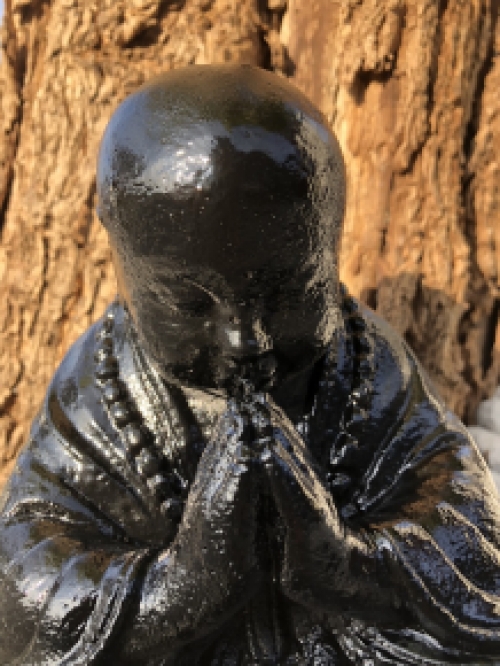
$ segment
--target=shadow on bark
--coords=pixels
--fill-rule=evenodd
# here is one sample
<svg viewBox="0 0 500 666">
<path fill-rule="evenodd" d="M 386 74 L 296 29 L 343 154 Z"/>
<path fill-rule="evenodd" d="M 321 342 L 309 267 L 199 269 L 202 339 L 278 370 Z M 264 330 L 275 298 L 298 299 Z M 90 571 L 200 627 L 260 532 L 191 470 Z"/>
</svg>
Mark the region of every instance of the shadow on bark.
<svg viewBox="0 0 500 666">
<path fill-rule="evenodd" d="M 361 293 L 361 299 L 387 321 L 403 336 L 431 377 L 447 405 L 468 424 L 473 424 L 479 402 L 492 394 L 500 379 L 500 350 L 495 347 L 500 305 L 485 286 L 480 298 L 468 303 L 459 303 L 443 291 L 425 286 L 421 275 L 404 273 L 397 276 L 383 278 L 377 288 Z"/>
</svg>

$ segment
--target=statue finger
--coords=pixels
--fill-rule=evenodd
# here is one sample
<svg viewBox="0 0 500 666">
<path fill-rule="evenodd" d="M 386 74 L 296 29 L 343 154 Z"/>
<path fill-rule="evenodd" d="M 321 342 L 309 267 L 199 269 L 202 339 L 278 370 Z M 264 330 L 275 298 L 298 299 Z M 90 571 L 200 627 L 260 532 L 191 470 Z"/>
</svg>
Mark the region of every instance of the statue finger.
<svg viewBox="0 0 500 666">
<path fill-rule="evenodd" d="M 243 418 L 237 419 L 225 418 L 219 425 L 218 431 L 214 439 L 208 444 L 200 462 L 199 469 L 193 487 L 193 494 L 192 501 L 211 508 L 217 506 L 220 515 L 231 513 L 235 508 L 235 501 L 242 496 L 248 497 L 252 494 L 255 481 L 257 463 L 256 452 L 245 437 L 246 422 Z"/>
<path fill-rule="evenodd" d="M 337 515 L 330 493 L 313 466 L 304 459 L 290 443 L 289 439 L 278 431 L 275 435 L 273 446 L 263 456 L 267 479 L 279 510 L 285 518 L 289 516 L 294 522 L 304 519 L 306 523 L 311 520 L 322 519 L 328 516 L 329 521 Z"/>
<path fill-rule="evenodd" d="M 290 518 L 293 522 L 305 520 L 306 525 L 310 518 L 311 512 L 314 512 L 314 502 L 311 501 L 314 490 L 313 481 L 307 477 L 307 470 L 302 470 L 300 465 L 293 455 L 280 445 L 276 445 L 265 454 L 265 465 L 266 475 L 270 488 L 278 509 L 287 523 Z"/>
</svg>

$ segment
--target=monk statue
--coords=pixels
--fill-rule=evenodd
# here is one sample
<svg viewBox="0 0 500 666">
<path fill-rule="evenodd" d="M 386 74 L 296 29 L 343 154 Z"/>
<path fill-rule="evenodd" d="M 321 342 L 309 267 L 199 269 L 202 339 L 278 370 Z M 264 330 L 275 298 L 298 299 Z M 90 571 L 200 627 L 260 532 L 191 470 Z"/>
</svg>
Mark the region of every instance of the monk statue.
<svg viewBox="0 0 500 666">
<path fill-rule="evenodd" d="M 338 257 L 345 198 L 345 171 L 339 146 L 320 113 L 288 81 L 249 66 L 194 66 L 157 77 L 126 99 L 114 113 L 101 143 L 97 176 L 98 214 L 109 235 L 120 293 L 102 318 L 72 346 L 56 373 L 0 502 L 0 663 L 4 666 L 284 666 L 500 664 L 500 502 L 488 468 L 463 425 L 447 410 L 408 346 L 382 319 L 351 296 L 339 281 Z"/>
</svg>

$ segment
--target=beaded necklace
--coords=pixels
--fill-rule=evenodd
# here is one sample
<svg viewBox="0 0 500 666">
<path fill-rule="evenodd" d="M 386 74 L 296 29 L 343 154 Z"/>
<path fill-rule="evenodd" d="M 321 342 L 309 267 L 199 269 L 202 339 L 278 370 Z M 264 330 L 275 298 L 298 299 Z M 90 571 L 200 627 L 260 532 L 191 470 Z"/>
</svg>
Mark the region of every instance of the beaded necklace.
<svg viewBox="0 0 500 666">
<path fill-rule="evenodd" d="M 114 354 L 113 335 L 114 315 L 111 311 L 106 314 L 97 337 L 98 345 L 95 355 L 95 372 L 96 382 L 101 392 L 103 402 L 111 422 L 123 441 L 128 462 L 152 493 L 159 505 L 160 511 L 174 523 L 178 523 L 181 519 L 188 488 L 188 483 L 179 470 L 158 449 L 153 435 L 145 425 L 139 412 L 135 409 L 124 384 L 119 378 L 118 362 Z"/>
<path fill-rule="evenodd" d="M 339 432 L 330 450 L 330 457 L 328 465 L 327 480 L 332 495 L 339 501 L 353 489 L 356 479 L 352 471 L 359 471 L 360 463 L 369 453 L 364 446 L 361 446 L 355 432 L 359 425 L 369 418 L 368 409 L 372 394 L 375 361 L 373 345 L 367 332 L 367 324 L 360 310 L 358 302 L 349 295 L 345 286 L 341 283 L 341 293 L 343 298 L 342 309 L 346 326 L 346 341 L 347 351 L 353 360 L 352 378 L 348 399 L 341 415 Z M 347 504 L 341 509 L 342 516 L 347 520 L 359 510 L 354 504 Z"/>
</svg>

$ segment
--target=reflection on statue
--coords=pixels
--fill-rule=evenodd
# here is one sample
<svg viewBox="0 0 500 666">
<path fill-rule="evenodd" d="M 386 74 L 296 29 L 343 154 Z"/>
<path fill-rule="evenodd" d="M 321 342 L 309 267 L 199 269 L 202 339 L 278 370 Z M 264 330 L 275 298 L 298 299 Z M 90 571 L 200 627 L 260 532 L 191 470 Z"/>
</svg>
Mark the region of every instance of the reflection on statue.
<svg viewBox="0 0 500 666">
<path fill-rule="evenodd" d="M 338 146 L 316 109 L 284 80 L 250 67 L 193 67 L 157 78 L 126 100 L 113 116 L 102 142 L 98 171 L 99 215 L 110 236 L 120 288 L 119 300 L 72 348 L 58 370 L 1 502 L 0 577 L 0 663 L 4 665 L 88 665 L 187 666 L 500 663 L 500 503 L 485 463 L 462 425 L 445 409 L 412 353 L 388 325 L 350 296 L 338 282 L 338 248 L 344 204 L 344 169 Z"/>
</svg>

